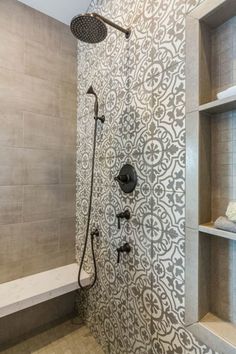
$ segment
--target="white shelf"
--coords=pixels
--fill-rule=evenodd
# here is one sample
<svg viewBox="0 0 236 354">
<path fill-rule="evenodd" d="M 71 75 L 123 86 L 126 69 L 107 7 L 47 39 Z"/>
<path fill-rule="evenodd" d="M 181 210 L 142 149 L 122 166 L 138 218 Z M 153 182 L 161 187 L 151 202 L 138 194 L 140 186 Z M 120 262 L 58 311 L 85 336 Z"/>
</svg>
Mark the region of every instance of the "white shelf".
<svg viewBox="0 0 236 354">
<path fill-rule="evenodd" d="M 57 268 L 8 282 L 0 284 L 0 318 L 30 307 L 78 289 L 78 284 L 77 280 L 78 274 L 78 264 L 74 263 L 69 265 Z M 86 286 L 90 283 L 90 276 L 84 272 L 82 274 L 82 284 Z"/>
<path fill-rule="evenodd" d="M 223 320 L 213 314 L 209 312 L 198 322 L 193 324 L 188 327 L 190 331 L 212 348 L 217 346 L 220 353 L 235 354 L 236 352 L 236 326 L 229 322 Z"/>
<path fill-rule="evenodd" d="M 223 99 L 216 100 L 202 105 L 200 105 L 199 110 L 200 112 L 212 114 L 218 113 L 222 113 L 236 109 L 236 95 Z"/>
<path fill-rule="evenodd" d="M 204 233 L 220 237 L 225 238 L 236 241 L 236 233 L 230 232 L 215 228 L 213 224 L 214 223 L 206 223 L 208 224 L 199 225 L 199 231 Z"/>
</svg>

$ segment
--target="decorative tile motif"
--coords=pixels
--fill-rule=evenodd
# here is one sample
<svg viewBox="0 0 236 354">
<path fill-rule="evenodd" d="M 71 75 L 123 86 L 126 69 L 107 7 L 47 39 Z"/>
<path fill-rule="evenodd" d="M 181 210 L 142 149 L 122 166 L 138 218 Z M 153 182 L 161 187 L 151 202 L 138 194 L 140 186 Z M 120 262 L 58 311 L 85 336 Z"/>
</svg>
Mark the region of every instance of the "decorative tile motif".
<svg viewBox="0 0 236 354">
<path fill-rule="evenodd" d="M 84 221 L 87 211 L 86 199 L 89 194 L 91 148 L 94 127 L 93 114 L 93 104 L 87 100 L 85 93 L 88 86 L 92 84 L 99 95 L 100 113 L 105 115 L 106 121 L 104 125 L 99 124 L 98 130 L 92 225 L 97 225 L 102 232 L 97 244 L 96 252 L 98 263 L 98 283 L 86 296 L 86 318 L 89 326 L 106 353 L 117 354 L 213 354 L 209 349 L 197 343 L 184 327 L 185 295 L 184 281 L 185 275 L 185 228 L 185 20 L 186 8 L 189 12 L 200 3 L 196 0 L 142 0 L 138 1 L 124 0 L 93 0 L 89 10 L 98 12 L 124 26 L 131 26 L 132 34 L 128 42 L 118 31 L 110 29 L 108 37 L 103 43 L 95 45 L 79 44 L 79 69 L 78 84 L 79 88 L 77 182 L 77 213 L 78 229 L 77 238 L 78 258 L 84 236 Z M 132 193 L 125 196 L 114 179 L 125 162 L 135 166 L 138 176 L 137 189 Z M 133 251 L 128 255 L 122 255 L 121 261 L 118 265 L 116 248 L 129 241 Z M 122 221 L 121 227 L 118 231 L 116 214 L 126 208 L 130 210 L 132 217 L 129 222 Z M 91 256 L 88 250 L 88 264 Z"/>
<path fill-rule="evenodd" d="M 192 11 L 203 2 L 206 0 L 186 0 L 186 13 L 188 13 Z"/>
</svg>

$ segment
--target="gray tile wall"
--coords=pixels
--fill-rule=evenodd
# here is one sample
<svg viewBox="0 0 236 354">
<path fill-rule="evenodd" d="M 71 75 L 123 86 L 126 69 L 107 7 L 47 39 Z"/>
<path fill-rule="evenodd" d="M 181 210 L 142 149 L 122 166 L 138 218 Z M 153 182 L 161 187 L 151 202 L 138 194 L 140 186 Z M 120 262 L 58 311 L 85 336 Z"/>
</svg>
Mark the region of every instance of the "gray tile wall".
<svg viewBox="0 0 236 354">
<path fill-rule="evenodd" d="M 226 89 L 236 84 L 236 42 L 235 35 L 236 21 L 236 17 L 234 17 L 222 25 L 212 31 L 212 37 L 211 35 L 212 43 L 212 93 L 213 99 L 216 98 L 216 94 L 221 91 Z"/>
<path fill-rule="evenodd" d="M 72 292 L 56 298 L 37 305 L 0 319 L 0 351 L 2 352 L 5 348 L 9 348 L 10 353 L 28 353 L 36 350 L 28 348 L 28 346 L 18 350 L 13 349 L 12 346 L 19 342 L 24 343 L 25 340 L 52 327 L 57 323 L 63 322 L 67 319 L 74 317 L 75 314 L 74 309 L 74 305 L 76 293 Z M 44 348 L 44 344 L 41 337 L 38 345 L 42 345 Z"/>
<path fill-rule="evenodd" d="M 220 216 L 225 214 L 228 203 L 236 198 L 236 191 L 235 178 L 236 174 L 235 163 L 236 159 L 235 155 L 236 137 L 236 112 L 233 111 L 213 116 L 211 122 L 212 144 L 212 220 L 214 221 Z M 219 240 L 212 240 L 211 251 L 211 271 L 214 276 L 211 277 L 211 311 L 220 317 L 235 323 L 236 313 L 235 305 L 236 301 L 235 288 L 236 284 L 235 259 L 235 241 Z M 236 84 L 235 64 L 236 60 L 236 40 L 235 34 L 236 16 L 212 32 L 212 90 L 213 100 L 218 92 Z"/>
<path fill-rule="evenodd" d="M 77 75 L 76 52 L 76 41 L 72 36 L 68 27 L 14 0 L 0 0 L 0 170 L 0 283 L 26 275 L 74 262 L 75 226 L 75 193 L 76 115 L 76 79 Z"/>
<path fill-rule="evenodd" d="M 236 156 L 235 152 L 236 142 L 236 111 L 226 112 L 226 113 L 213 116 L 211 120 L 212 140 L 212 220 L 215 221 L 220 216 L 225 215 L 225 214 L 229 201 L 236 199 L 236 186 L 235 182 L 236 170 L 235 166 Z"/>
<path fill-rule="evenodd" d="M 236 272 L 235 268 L 236 252 L 236 241 L 232 241 L 225 239 L 217 238 L 211 239 L 211 273 L 210 296 L 211 301 L 210 304 L 210 311 L 225 320 L 236 324 L 236 298 L 235 294 L 236 282 Z"/>
<path fill-rule="evenodd" d="M 236 198 L 235 173 L 235 158 L 236 122 L 235 118 L 236 112 L 232 111 L 217 115 L 212 118 L 212 216 L 213 222 L 219 215 L 224 215 L 229 201 Z M 211 41 L 212 49 L 212 98 L 215 99 L 217 93 L 235 84 L 236 80 L 235 64 L 236 62 L 236 42 L 235 35 L 236 17 L 233 18 L 212 31 Z"/>
<path fill-rule="evenodd" d="M 132 34 L 128 42 L 120 33 L 109 29 L 109 36 L 104 42 L 94 45 L 79 43 L 78 50 L 78 122 L 77 169 L 77 252 L 80 259 L 85 232 L 89 192 L 91 157 L 94 124 L 93 115 L 93 100 L 85 94 L 88 87 L 92 84 L 99 97 L 100 113 L 106 116 L 105 125 L 99 126 L 95 175 L 95 193 L 91 226 L 96 225 L 100 228 L 101 236 L 96 247 L 96 255 L 98 263 L 98 284 L 84 297 L 87 321 L 93 333 L 102 345 L 106 353 L 117 354 L 162 354 L 166 353 L 192 354 L 213 353 L 207 347 L 197 342 L 184 327 L 185 295 L 185 160 L 185 27 L 186 13 L 191 11 L 203 1 L 193 0 L 137 0 L 93 0 L 89 11 L 96 11 L 123 26 L 131 26 Z M 136 189 L 131 195 L 124 195 L 114 180 L 121 166 L 128 162 L 135 166 L 138 176 L 138 184 Z M 120 264 L 116 263 L 116 248 L 128 240 L 133 250 L 129 255 L 123 257 Z M 132 216 L 130 223 L 122 223 L 121 231 L 117 229 L 116 213 L 128 207 Z M 89 252 L 87 268 L 91 266 Z"/>
</svg>

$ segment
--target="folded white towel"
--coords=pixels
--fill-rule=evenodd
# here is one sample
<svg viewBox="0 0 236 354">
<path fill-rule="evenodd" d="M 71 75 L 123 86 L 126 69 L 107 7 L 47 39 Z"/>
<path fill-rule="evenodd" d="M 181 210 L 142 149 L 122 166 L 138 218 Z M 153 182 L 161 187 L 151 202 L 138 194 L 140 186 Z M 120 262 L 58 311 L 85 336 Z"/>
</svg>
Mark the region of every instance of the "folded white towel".
<svg viewBox="0 0 236 354">
<path fill-rule="evenodd" d="M 218 93 L 217 96 L 218 99 L 222 99 L 227 98 L 231 96 L 236 95 L 236 85 L 234 86 L 233 86 L 223 91 Z"/>
<path fill-rule="evenodd" d="M 225 217 L 221 216 L 215 221 L 214 226 L 219 229 L 227 231 L 236 233 L 236 224 L 234 222 L 230 221 Z"/>
<path fill-rule="evenodd" d="M 227 208 L 226 215 L 230 221 L 235 222 L 236 222 L 236 201 L 230 201 L 228 206 Z"/>
</svg>

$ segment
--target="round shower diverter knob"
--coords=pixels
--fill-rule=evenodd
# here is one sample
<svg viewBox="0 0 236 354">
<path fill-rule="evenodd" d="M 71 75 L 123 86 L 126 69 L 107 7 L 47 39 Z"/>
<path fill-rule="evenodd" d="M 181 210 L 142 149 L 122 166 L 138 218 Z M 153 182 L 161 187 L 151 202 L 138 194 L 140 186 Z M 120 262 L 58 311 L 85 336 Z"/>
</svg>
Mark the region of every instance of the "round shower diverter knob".
<svg viewBox="0 0 236 354">
<path fill-rule="evenodd" d="M 117 177 L 113 178 L 119 183 L 120 187 L 124 193 L 129 193 L 133 192 L 137 184 L 137 175 L 135 170 L 133 166 L 129 164 L 125 164 L 121 169 L 119 174 Z"/>
</svg>

